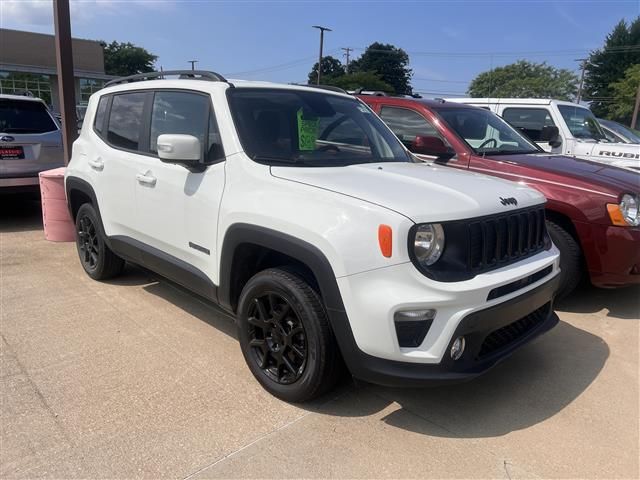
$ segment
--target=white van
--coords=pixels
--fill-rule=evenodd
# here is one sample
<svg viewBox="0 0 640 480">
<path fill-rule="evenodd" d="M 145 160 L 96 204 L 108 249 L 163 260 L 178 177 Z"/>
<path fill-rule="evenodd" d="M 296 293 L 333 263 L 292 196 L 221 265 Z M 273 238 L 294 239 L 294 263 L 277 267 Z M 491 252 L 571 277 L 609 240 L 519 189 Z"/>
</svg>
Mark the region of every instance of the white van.
<svg viewBox="0 0 640 480">
<path fill-rule="evenodd" d="M 604 132 L 592 112 L 587 108 L 578 104 L 559 100 L 524 98 L 451 98 L 446 101 L 468 104 L 489 109 L 523 132 L 543 149 L 552 153 L 572 156 L 634 169 L 640 169 L 640 146 L 609 142 Z"/>
</svg>

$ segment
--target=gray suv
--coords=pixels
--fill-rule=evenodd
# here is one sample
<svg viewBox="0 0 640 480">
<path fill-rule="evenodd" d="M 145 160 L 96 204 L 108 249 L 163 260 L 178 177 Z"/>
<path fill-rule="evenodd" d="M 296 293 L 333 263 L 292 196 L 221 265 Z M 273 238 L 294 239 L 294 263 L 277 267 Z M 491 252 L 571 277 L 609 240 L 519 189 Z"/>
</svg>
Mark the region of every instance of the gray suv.
<svg viewBox="0 0 640 480">
<path fill-rule="evenodd" d="M 9 95 L 0 95 L 0 192 L 15 188 L 20 189 L 31 186 L 37 186 L 39 182 L 38 176 L 39 172 L 64 165 L 61 132 L 58 124 L 50 113 L 43 101 L 32 97 Z"/>
</svg>

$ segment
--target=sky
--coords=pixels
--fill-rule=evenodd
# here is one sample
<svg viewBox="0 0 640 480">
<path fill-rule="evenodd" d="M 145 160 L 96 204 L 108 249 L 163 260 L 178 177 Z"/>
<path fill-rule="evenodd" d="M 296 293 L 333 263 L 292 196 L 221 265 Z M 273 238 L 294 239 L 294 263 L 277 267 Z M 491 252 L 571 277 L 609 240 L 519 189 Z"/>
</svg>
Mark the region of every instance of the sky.
<svg viewBox="0 0 640 480">
<path fill-rule="evenodd" d="M 318 56 L 319 32 L 312 25 L 326 26 L 334 30 L 325 34 L 324 53 L 344 60 L 342 47 L 353 47 L 352 58 L 360 55 L 367 46 L 374 42 L 390 43 L 407 51 L 414 74 L 412 82 L 414 90 L 429 96 L 464 94 L 470 81 L 480 72 L 521 59 L 526 59 L 578 71 L 580 58 L 602 45 L 607 34 L 620 19 L 632 20 L 640 14 L 640 0 L 537 0 L 485 1 L 481 0 L 415 1 L 318 1 L 116 0 L 71 0 L 72 32 L 73 37 L 109 41 L 130 42 L 145 48 L 159 57 L 156 65 L 168 69 L 191 68 L 187 60 L 198 59 L 197 68 L 216 71 L 229 77 L 280 82 L 306 82 L 307 76 Z M 52 0 L 0 0 L 0 27 L 53 34 Z"/>
</svg>

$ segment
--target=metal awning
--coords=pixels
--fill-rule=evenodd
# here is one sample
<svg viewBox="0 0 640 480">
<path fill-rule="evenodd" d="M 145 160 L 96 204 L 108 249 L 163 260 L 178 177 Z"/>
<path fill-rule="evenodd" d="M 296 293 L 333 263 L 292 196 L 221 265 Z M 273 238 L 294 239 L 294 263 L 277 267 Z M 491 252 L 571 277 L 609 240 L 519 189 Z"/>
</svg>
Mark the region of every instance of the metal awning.
<svg viewBox="0 0 640 480">
<path fill-rule="evenodd" d="M 52 68 L 37 66 L 0 63 L 0 71 L 9 72 L 30 73 L 44 75 L 55 76 L 57 75 L 56 68 Z M 74 72 L 74 78 L 82 78 L 102 80 L 107 81 L 118 77 L 115 76 L 107 75 L 102 72 L 76 70 Z"/>
</svg>

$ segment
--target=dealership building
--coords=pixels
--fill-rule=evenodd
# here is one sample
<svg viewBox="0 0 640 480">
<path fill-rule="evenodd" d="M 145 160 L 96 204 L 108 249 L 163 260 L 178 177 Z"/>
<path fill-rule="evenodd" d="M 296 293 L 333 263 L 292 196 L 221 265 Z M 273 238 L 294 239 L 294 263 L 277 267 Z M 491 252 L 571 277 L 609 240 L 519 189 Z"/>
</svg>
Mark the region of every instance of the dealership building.
<svg viewBox="0 0 640 480">
<path fill-rule="evenodd" d="M 33 96 L 41 98 L 55 111 L 59 111 L 58 88 L 54 36 L 45 34 L 5 29 L 0 29 L 0 94 L 24 94 L 29 91 Z M 112 77 L 104 73 L 104 54 L 102 46 L 98 41 L 79 39 L 72 39 L 76 104 L 86 104 L 91 94 L 101 88 Z"/>
</svg>

